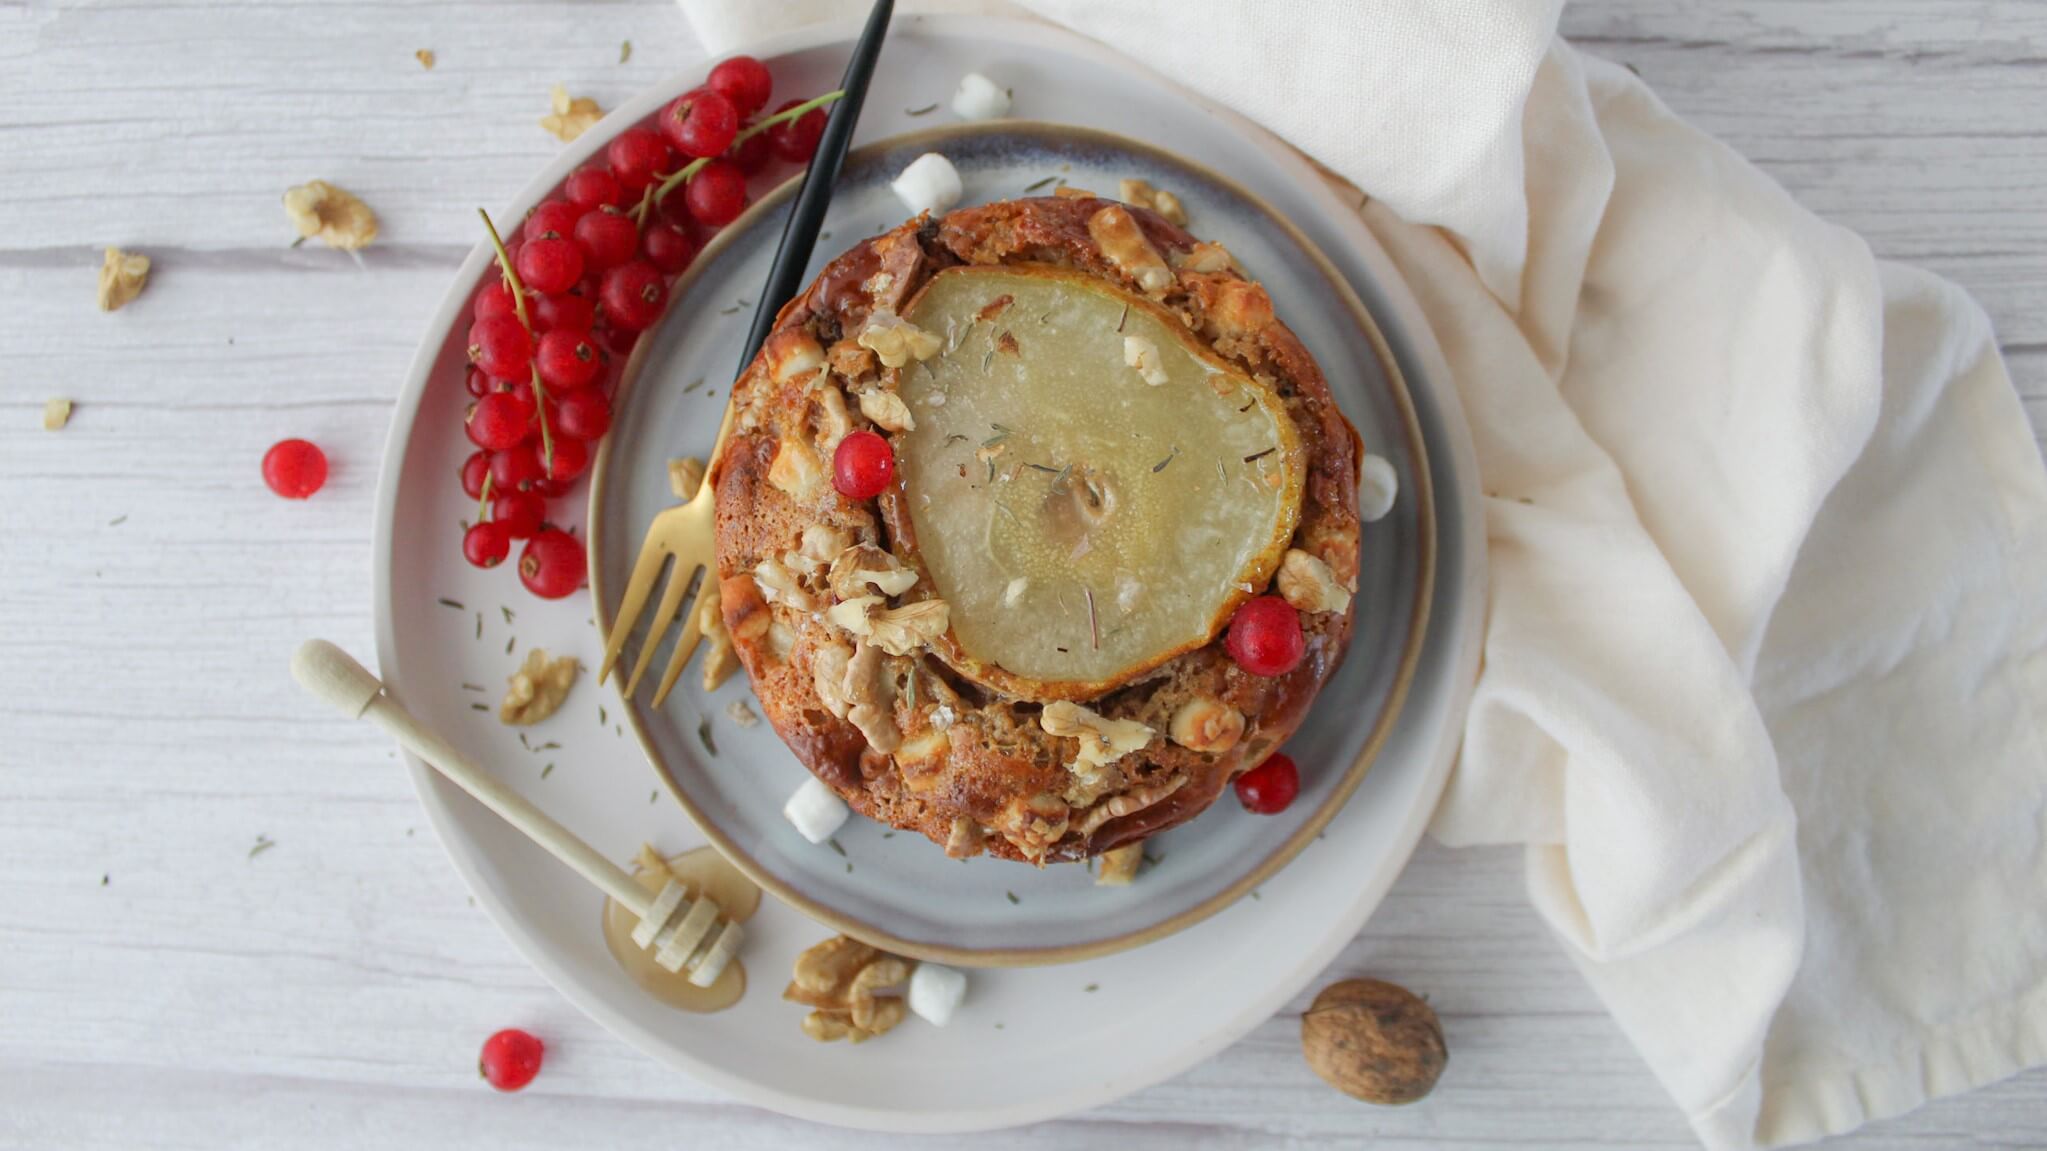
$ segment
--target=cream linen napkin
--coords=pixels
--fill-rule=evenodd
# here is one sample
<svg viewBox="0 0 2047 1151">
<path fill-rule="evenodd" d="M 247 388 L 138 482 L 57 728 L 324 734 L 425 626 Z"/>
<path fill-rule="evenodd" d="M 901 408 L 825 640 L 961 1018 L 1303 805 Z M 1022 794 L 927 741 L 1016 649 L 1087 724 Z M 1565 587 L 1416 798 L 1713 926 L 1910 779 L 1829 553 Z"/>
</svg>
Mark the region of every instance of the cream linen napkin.
<svg viewBox="0 0 2047 1151">
<path fill-rule="evenodd" d="M 1511 0 L 1262 0 L 1024 0 L 1025 7 L 1178 76 L 1189 58 L 1230 61 L 1202 71 L 1203 92 L 1260 121 L 1372 195 L 1364 217 L 1407 278 L 1442 345 L 1478 446 L 1493 568 L 1488 638 L 1461 759 L 1432 830 L 1445 842 L 1527 844 L 1530 897 L 1710 1148 L 1808 1142 L 2047 1061 L 2047 476 L 1980 307 L 1937 277 L 1874 260 L 1859 237 L 1817 219 L 1741 158 L 1673 117 L 1639 80 L 1556 39 L 1557 5 Z M 808 20 L 856 15 L 862 0 L 683 0 L 709 51 Z"/>
</svg>

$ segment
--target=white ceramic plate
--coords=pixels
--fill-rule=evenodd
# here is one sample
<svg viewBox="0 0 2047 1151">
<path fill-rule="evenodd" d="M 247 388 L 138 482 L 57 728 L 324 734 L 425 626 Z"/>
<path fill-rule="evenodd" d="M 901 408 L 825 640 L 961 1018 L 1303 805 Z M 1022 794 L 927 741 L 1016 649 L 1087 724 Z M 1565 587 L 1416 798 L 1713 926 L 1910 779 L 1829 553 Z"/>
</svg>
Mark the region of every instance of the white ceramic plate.
<svg viewBox="0 0 2047 1151">
<path fill-rule="evenodd" d="M 1285 747 L 1302 766 L 1302 793 L 1285 813 L 1253 817 L 1228 795 L 1196 819 L 1146 842 L 1153 865 L 1129 888 L 1099 889 L 1080 865 L 1038 867 L 990 857 L 951 862 L 925 837 L 853 818 L 825 849 L 805 841 L 779 814 L 783 802 L 809 775 L 766 724 L 743 730 L 726 717 L 726 707 L 750 694 L 743 675 L 709 694 L 691 674 L 659 709 L 650 706 L 651 688 L 623 706 L 661 777 L 722 851 L 771 893 L 838 929 L 897 952 L 948 963 L 992 967 L 1064 962 L 1117 952 L 1168 935 L 1227 907 L 1305 848 L 1350 795 L 1397 718 L 1420 654 L 1431 596 L 1435 522 L 1420 429 L 1389 352 L 1365 309 L 1339 273 L 1297 233 L 1234 182 L 1124 137 L 1066 126 L 1009 121 L 922 129 L 856 150 L 841 173 L 812 275 L 849 244 L 900 224 L 907 214 L 888 182 L 920 154 L 939 150 L 962 172 L 966 205 L 1007 198 L 1057 179 L 1112 194 L 1121 178 L 1142 178 L 1181 197 L 1197 236 L 1223 243 L 1242 269 L 1268 286 L 1278 313 L 1304 341 L 1368 449 L 1392 461 L 1402 489 L 1393 513 L 1363 528 L 1357 621 L 1347 657 L 1310 714 Z M 674 502 L 666 463 L 676 455 L 708 456 L 756 298 L 787 217 L 793 182 L 778 189 L 720 235 L 673 290 L 667 321 L 647 337 L 616 407 L 615 430 L 593 467 L 590 521 L 591 579 L 600 625 L 608 628 L 649 522 Z M 662 646 L 653 667 L 666 666 L 669 645 Z"/>
<path fill-rule="evenodd" d="M 687 1016 L 653 1003 L 620 974 L 598 935 L 599 897 L 478 805 L 413 762 L 423 806 L 479 902 L 535 966 L 584 1011 L 647 1052 L 750 1102 L 821 1121 L 892 1131 L 963 1131 L 1025 1123 L 1100 1104 L 1181 1071 L 1232 1042 L 1296 994 L 1356 932 L 1407 859 L 1443 784 L 1476 662 L 1482 615 L 1482 539 L 1471 447 L 1453 396 L 1430 385 L 1443 371 L 1415 308 L 1357 218 L 1296 155 L 1243 121 L 1081 39 L 1038 25 L 980 19 L 899 18 L 863 118 L 861 138 L 878 140 L 926 125 L 906 111 L 946 99 L 959 73 L 976 69 L 1016 88 L 1019 116 L 1098 127 L 1143 139 L 1239 179 L 1313 238 L 1372 310 L 1412 391 L 1436 488 L 1439 536 L 1434 613 L 1410 695 L 1372 770 L 1320 839 L 1247 899 L 1157 944 L 1078 964 L 976 973 L 968 1004 L 945 1030 L 912 1020 L 884 1040 L 858 1047 L 812 1044 L 796 1027 L 802 1011 L 774 994 L 794 955 L 826 932 L 786 906 L 764 904 L 745 958 L 754 988 L 738 1007 L 717 1016 Z M 479 246 L 431 323 L 396 413 L 379 496 L 375 585 L 380 670 L 413 711 L 600 848 L 623 860 L 644 839 L 671 853 L 703 842 L 680 810 L 662 796 L 621 719 L 616 694 L 583 682 L 557 716 L 521 740 L 470 705 L 495 698 L 463 688 L 476 683 L 495 693 L 528 646 L 578 654 L 592 667 L 599 652 L 587 599 L 544 604 L 523 593 L 509 568 L 479 573 L 460 560 L 456 524 L 472 511 L 454 479 L 463 456 L 460 330 L 487 253 Z M 825 90 L 838 78 L 852 28 L 810 29 L 756 46 L 786 93 Z M 552 164 L 503 218 L 516 219 L 615 132 L 699 81 L 682 75 L 626 105 Z"/>
</svg>

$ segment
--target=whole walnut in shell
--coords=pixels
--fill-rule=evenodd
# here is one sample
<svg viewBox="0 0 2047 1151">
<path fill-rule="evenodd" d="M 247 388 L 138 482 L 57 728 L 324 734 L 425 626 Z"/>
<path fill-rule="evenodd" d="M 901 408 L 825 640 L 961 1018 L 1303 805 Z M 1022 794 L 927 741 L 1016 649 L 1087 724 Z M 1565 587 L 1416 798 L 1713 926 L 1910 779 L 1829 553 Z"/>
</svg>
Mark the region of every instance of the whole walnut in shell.
<svg viewBox="0 0 2047 1151">
<path fill-rule="evenodd" d="M 1351 979 L 1325 987 L 1302 1018 L 1302 1045 L 1308 1066 L 1333 1087 L 1363 1101 L 1385 1105 L 1408 1104 L 1429 1095 L 1447 1063 L 1447 1048 L 1437 1016 L 1425 1001 L 1398 985 L 1371 979 Z"/>
</svg>

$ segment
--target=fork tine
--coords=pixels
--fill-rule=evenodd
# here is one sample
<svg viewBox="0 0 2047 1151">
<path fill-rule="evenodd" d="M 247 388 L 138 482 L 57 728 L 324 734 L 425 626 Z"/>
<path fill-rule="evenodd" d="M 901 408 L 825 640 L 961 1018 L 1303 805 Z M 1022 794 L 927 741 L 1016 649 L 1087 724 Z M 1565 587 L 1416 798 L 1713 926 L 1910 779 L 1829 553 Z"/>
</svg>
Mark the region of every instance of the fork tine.
<svg viewBox="0 0 2047 1151">
<path fill-rule="evenodd" d="M 714 573 L 707 569 L 697 595 L 691 602 L 662 678 L 653 697 L 653 706 L 660 706 L 674 686 L 702 636 L 701 613 L 704 597 L 718 595 Z"/>
<path fill-rule="evenodd" d="M 598 677 L 600 685 L 610 675 L 668 558 L 664 536 L 661 532 L 650 529 L 644 541 L 608 638 Z M 659 631 L 651 633 L 658 641 Z"/>
<path fill-rule="evenodd" d="M 638 659 L 624 689 L 624 695 L 632 696 L 651 662 L 662 635 L 673 622 L 697 570 L 697 564 L 685 564 L 678 556 L 678 561 L 672 569 L 657 609 L 649 621 Z"/>
</svg>

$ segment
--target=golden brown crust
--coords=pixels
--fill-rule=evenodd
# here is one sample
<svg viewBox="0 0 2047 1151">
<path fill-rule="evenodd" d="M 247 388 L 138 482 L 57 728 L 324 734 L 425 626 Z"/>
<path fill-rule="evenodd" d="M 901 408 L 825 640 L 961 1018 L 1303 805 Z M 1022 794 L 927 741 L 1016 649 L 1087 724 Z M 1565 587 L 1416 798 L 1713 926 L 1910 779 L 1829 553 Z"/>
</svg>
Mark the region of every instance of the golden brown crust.
<svg viewBox="0 0 2047 1151">
<path fill-rule="evenodd" d="M 1145 745 L 1081 775 L 1081 739 L 1046 732 L 1041 704 L 1001 697 L 955 672 L 929 646 L 891 655 L 846 627 L 847 603 L 826 581 L 834 554 L 859 543 L 886 550 L 908 517 L 881 517 L 875 502 L 843 498 L 829 482 L 831 450 L 847 428 L 875 428 L 856 397 L 885 383 L 875 354 L 855 339 L 875 309 L 897 310 L 936 270 L 961 264 L 1053 264 L 1103 278 L 1148 297 L 1181 317 L 1214 351 L 1278 389 L 1310 463 L 1294 545 L 1321 559 L 1340 582 L 1353 585 L 1358 568 L 1357 468 L 1361 447 L 1307 350 L 1273 314 L 1265 290 L 1227 266 L 1206 272 L 1180 266 L 1197 241 L 1156 213 L 1092 196 L 1009 201 L 912 221 L 841 254 L 778 318 L 775 354 L 759 357 L 736 386 L 737 430 L 716 474 L 719 600 L 738 655 L 771 723 L 803 763 L 864 815 L 951 846 L 1035 862 L 1084 858 L 1145 837 L 1199 814 L 1241 772 L 1259 762 L 1291 735 L 1348 647 L 1355 609 L 1302 616 L 1308 655 L 1296 670 L 1276 679 L 1252 676 L 1234 666 L 1218 638 L 1085 705 L 1103 718 L 1141 722 L 1155 733 Z M 1200 752 L 1169 739 L 1175 713 L 1191 702 L 1231 709 L 1244 718 L 1242 736 Z M 933 594 L 926 581 L 871 608 L 914 603 Z M 1176 271 L 1163 283 L 1144 243 Z M 808 360 L 791 332 L 809 336 L 821 356 Z"/>
</svg>

